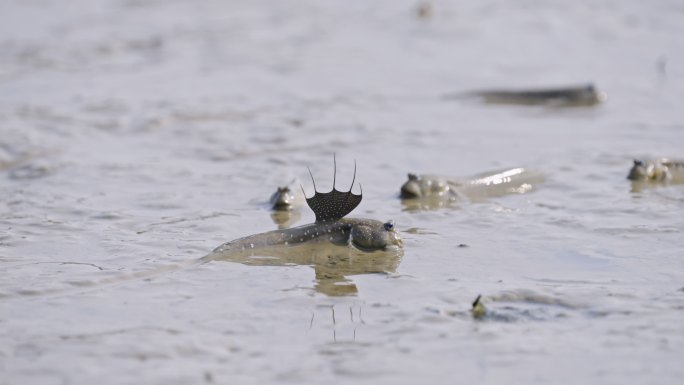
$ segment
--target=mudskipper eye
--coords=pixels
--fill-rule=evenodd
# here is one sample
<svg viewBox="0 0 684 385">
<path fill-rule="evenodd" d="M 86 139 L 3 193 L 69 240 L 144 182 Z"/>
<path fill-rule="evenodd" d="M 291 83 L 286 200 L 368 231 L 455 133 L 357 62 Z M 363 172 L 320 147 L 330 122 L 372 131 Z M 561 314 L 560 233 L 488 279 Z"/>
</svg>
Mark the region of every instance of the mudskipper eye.
<svg viewBox="0 0 684 385">
<path fill-rule="evenodd" d="M 394 223 L 393 221 L 389 221 L 385 223 L 384 224 L 384 229 L 388 231 L 391 231 L 394 227 Z"/>
</svg>

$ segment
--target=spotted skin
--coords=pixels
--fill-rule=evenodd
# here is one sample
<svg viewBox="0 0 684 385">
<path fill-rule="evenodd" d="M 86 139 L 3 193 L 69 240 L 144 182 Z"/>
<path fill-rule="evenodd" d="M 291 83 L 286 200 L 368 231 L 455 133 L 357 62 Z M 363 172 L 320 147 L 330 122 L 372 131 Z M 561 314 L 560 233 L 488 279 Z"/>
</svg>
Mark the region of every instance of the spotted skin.
<svg viewBox="0 0 684 385">
<path fill-rule="evenodd" d="M 316 280 L 313 288 L 316 292 L 330 296 L 341 296 L 354 295 L 358 289 L 350 276 L 365 274 L 390 274 L 395 272 L 403 256 L 402 241 L 391 222 L 384 223 L 367 219 L 342 219 L 335 221 L 327 221 L 285 230 L 279 230 L 242 238 L 222 245 L 205 257 L 199 262 L 223 261 L 252 266 L 309 266 L 314 270 Z"/>
<path fill-rule="evenodd" d="M 315 223 L 293 228 L 277 230 L 245 237 L 226 243 L 216 248 L 213 252 L 199 260 L 199 264 L 220 260 L 246 264 L 275 266 L 288 264 L 309 265 L 315 268 L 316 276 L 316 291 L 333 296 L 355 294 L 357 289 L 346 276 L 351 275 L 395 271 L 403 254 L 401 237 L 396 231 L 393 221 L 383 222 L 371 219 L 342 218 L 361 203 L 362 194 L 355 194 L 336 190 L 333 181 L 333 190 L 327 194 L 316 191 L 315 182 L 311 174 L 315 195 L 306 201 L 317 217 Z M 355 180 L 356 166 L 352 186 Z"/>
<path fill-rule="evenodd" d="M 276 230 L 240 238 L 217 247 L 212 253 L 200 259 L 199 263 L 220 260 L 241 263 L 249 265 L 263 265 L 306 264 L 314 267 L 317 279 L 316 290 L 327 295 L 348 295 L 356 292 L 355 286 L 348 283 L 347 275 L 394 271 L 403 254 L 401 237 L 396 231 L 393 221 L 383 222 L 371 219 L 342 218 L 361 203 L 362 194 L 356 195 L 351 192 L 356 176 L 356 164 L 350 191 L 342 192 L 336 189 L 334 180 L 332 192 L 326 193 L 317 192 L 314 178 L 310 171 L 315 193 L 313 197 L 307 199 L 308 206 L 314 211 L 316 218 L 315 223 L 293 228 Z M 306 195 L 302 186 L 302 192 Z"/>
<path fill-rule="evenodd" d="M 363 197 L 350 192 L 341 192 L 335 189 L 330 192 L 328 193 L 322 193 L 318 192 L 312 197 L 307 199 L 307 203 L 314 212 L 316 216 L 316 222 L 339 219 L 346 215 L 359 205 Z"/>
<path fill-rule="evenodd" d="M 335 182 L 333 182 L 333 190 L 329 193 L 320 193 L 316 191 L 315 181 L 309 169 L 316 194 L 312 198 L 307 198 L 307 202 L 316 215 L 316 223 L 288 229 L 281 229 L 249 236 L 225 243 L 217 248 L 203 259 L 210 260 L 226 254 L 273 247 L 293 245 L 310 242 L 328 242 L 335 245 L 348 245 L 366 251 L 383 250 L 389 247 L 402 247 L 402 239 L 395 230 L 393 221 L 385 222 L 370 219 L 348 218 L 342 218 L 361 202 L 362 194 L 357 195 L 352 193 L 351 189 L 347 192 L 341 192 L 335 189 Z M 334 177 L 336 177 L 336 161 L 334 157 Z M 352 188 L 355 180 L 356 170 L 355 164 Z"/>
<path fill-rule="evenodd" d="M 392 222 L 383 222 L 371 219 L 349 218 L 319 222 L 288 229 L 278 230 L 249 236 L 226 243 L 218 247 L 210 254 L 202 259 L 206 261 L 230 257 L 231 253 L 253 252 L 263 248 L 269 248 L 275 246 L 288 246 L 311 242 L 329 242 L 336 245 L 348 245 L 364 251 L 383 250 L 394 247 L 401 247 L 403 243 L 401 237 L 396 231 Z"/>
<path fill-rule="evenodd" d="M 314 179 L 310 169 L 309 170 L 314 187 L 315 195 L 310 198 L 306 198 L 307 203 L 315 214 L 317 222 L 340 219 L 347 215 L 359 205 L 362 199 L 362 193 L 357 195 L 350 191 L 353 187 L 356 175 L 356 163 L 354 167 L 354 176 L 351 185 L 350 190 L 346 192 L 341 192 L 335 188 L 336 172 L 336 160 L 334 156 L 334 172 L 333 189 L 328 193 L 321 193 L 317 191 Z"/>
</svg>

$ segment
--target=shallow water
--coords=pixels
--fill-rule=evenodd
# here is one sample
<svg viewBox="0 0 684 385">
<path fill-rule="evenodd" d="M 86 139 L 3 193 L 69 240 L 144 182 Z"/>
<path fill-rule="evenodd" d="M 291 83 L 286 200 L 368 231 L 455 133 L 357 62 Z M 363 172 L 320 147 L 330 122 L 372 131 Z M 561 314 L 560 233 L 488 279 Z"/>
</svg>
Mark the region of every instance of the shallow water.
<svg viewBox="0 0 684 385">
<path fill-rule="evenodd" d="M 684 157 L 683 7 L 677 2 L 483 2 L 433 1 L 430 17 L 418 18 L 414 1 L 345 2 L 259 1 L 30 1 L 4 3 L 0 18 L 0 379 L 7 384 L 134 383 L 474 383 L 680 383 L 684 348 L 684 185 L 633 189 L 625 178 L 634 157 Z M 365 199 L 350 216 L 395 220 L 404 240 L 404 256 L 380 273 L 348 275 L 343 283 L 355 287 L 345 296 L 328 296 L 314 273 L 322 264 L 253 265 L 224 261 L 128 280 L 117 278 L 194 261 L 226 241 L 277 228 L 265 203 L 278 185 L 301 182 L 310 195 L 313 190 L 306 167 L 310 165 L 320 191 L 332 185 L 332 152 L 337 153 L 337 186 L 349 186 L 355 159 Z M 546 173 L 547 179 L 535 192 L 432 210 L 408 210 L 396 197 L 407 172 L 460 176 L 524 165 Z M 605 104 L 590 109 L 497 106 L 444 99 L 443 95 L 469 89 L 580 84 L 592 81 L 609 96 Z M 478 322 L 469 315 L 470 303 L 481 293 L 491 315 Z M 313 222 L 313 214 L 304 208 L 295 225 Z"/>
</svg>

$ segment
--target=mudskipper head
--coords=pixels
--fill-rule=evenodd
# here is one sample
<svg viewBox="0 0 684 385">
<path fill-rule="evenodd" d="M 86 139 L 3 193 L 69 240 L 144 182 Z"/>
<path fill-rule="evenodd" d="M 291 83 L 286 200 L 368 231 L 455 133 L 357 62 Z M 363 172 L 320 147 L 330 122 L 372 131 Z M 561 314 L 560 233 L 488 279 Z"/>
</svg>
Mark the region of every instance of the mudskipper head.
<svg viewBox="0 0 684 385">
<path fill-rule="evenodd" d="M 580 105 L 586 104 L 591 105 L 596 104 L 601 102 L 605 99 L 605 95 L 598 92 L 593 84 L 588 84 L 579 91 L 571 95 L 570 100 Z"/>
<path fill-rule="evenodd" d="M 390 221 L 384 223 L 377 221 L 370 221 L 354 224 L 351 229 L 351 237 L 350 239 L 354 246 L 362 250 L 370 251 L 371 250 L 384 250 L 392 248 L 400 248 L 403 244 L 402 239 L 395 229 L 394 222 Z"/>
<path fill-rule="evenodd" d="M 422 196 L 422 191 L 419 180 L 417 175 L 409 173 L 407 182 L 402 185 L 400 192 L 400 197 L 404 199 L 417 198 Z"/>
<path fill-rule="evenodd" d="M 270 202 L 273 210 L 282 211 L 287 211 L 292 209 L 296 199 L 295 193 L 288 187 L 278 187 L 277 191 L 273 193 L 270 199 Z"/>
<path fill-rule="evenodd" d="M 418 176 L 409 172 L 408 179 L 402 186 L 400 192 L 400 198 L 404 199 L 408 199 L 428 197 L 441 196 L 447 193 L 450 188 L 448 183 L 442 178 L 427 176 Z"/>
<path fill-rule="evenodd" d="M 315 214 L 317 222 L 340 219 L 355 209 L 360 203 L 362 199 L 362 193 L 357 195 L 351 192 L 354 184 L 356 172 L 356 163 L 354 169 L 354 175 L 350 189 L 346 192 L 337 191 L 335 187 L 336 171 L 336 160 L 334 156 L 334 178 L 332 191 L 325 193 L 321 193 L 316 190 L 315 181 L 309 168 L 313 184 L 315 193 L 313 197 L 306 199 L 308 205 Z M 305 197 L 307 196 L 302 186 Z"/>
<path fill-rule="evenodd" d="M 633 165 L 628 174 L 627 179 L 635 181 L 644 180 L 649 179 L 649 173 L 648 168 L 645 163 L 645 162 L 641 160 L 635 159 Z"/>
</svg>

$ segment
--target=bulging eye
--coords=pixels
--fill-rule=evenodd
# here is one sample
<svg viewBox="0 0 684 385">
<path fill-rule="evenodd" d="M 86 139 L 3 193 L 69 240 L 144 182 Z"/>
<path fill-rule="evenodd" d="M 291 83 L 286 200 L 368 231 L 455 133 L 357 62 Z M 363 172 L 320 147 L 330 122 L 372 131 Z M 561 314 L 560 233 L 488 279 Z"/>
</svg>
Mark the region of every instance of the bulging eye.
<svg viewBox="0 0 684 385">
<path fill-rule="evenodd" d="M 394 221 L 391 220 L 385 223 L 384 222 L 384 226 L 385 230 L 389 231 L 393 230 L 394 226 Z"/>
</svg>

